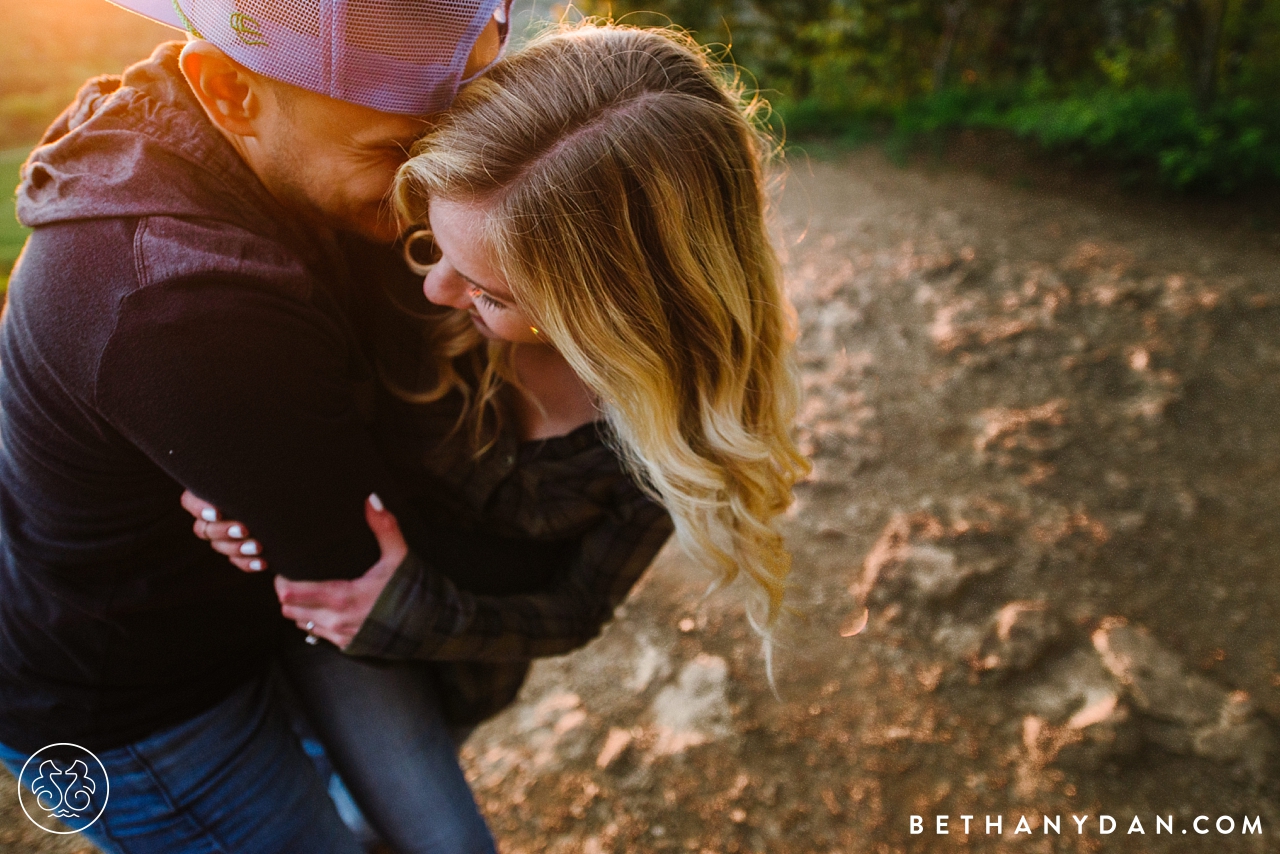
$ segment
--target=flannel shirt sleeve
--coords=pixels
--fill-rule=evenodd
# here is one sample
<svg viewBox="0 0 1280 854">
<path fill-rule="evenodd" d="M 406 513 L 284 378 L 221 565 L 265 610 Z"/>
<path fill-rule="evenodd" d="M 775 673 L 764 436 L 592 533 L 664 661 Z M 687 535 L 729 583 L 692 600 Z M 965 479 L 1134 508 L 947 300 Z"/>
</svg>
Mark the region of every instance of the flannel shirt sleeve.
<svg viewBox="0 0 1280 854">
<path fill-rule="evenodd" d="M 459 589 L 447 578 L 411 552 L 394 574 L 345 652 L 349 654 L 394 659 L 462 660 L 482 662 L 512 662 L 568 653 L 596 637 L 669 537 L 674 527 L 665 509 L 627 482 L 619 501 L 613 502 L 605 517 L 584 535 L 578 553 L 556 586 L 534 595 L 478 596 Z"/>
</svg>

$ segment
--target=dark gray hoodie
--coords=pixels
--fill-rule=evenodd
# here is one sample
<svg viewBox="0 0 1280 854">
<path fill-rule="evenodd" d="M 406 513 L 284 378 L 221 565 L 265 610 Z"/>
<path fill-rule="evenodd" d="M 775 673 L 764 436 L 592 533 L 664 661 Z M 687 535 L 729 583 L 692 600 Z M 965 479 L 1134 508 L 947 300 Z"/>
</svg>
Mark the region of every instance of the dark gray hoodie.
<svg viewBox="0 0 1280 854">
<path fill-rule="evenodd" d="M 372 379 L 352 318 L 364 295 L 352 289 L 350 253 L 303 227 L 275 201 L 204 115 L 177 69 L 178 44 L 170 44 L 120 77 L 91 80 L 30 157 L 19 194 L 18 215 L 34 231 L 12 277 L 0 349 L 0 743 L 28 752 L 52 742 L 74 742 L 96 750 L 126 743 L 198 712 L 259 671 L 287 624 L 280 616 L 269 577 L 239 573 L 195 536 L 177 499 L 184 486 L 220 506 L 264 543 L 273 570 L 298 578 L 356 577 L 378 559 L 377 549 L 362 516 L 365 495 L 396 493 L 361 417 L 358 400 Z M 407 275 L 402 265 L 386 264 L 388 275 Z"/>
</svg>

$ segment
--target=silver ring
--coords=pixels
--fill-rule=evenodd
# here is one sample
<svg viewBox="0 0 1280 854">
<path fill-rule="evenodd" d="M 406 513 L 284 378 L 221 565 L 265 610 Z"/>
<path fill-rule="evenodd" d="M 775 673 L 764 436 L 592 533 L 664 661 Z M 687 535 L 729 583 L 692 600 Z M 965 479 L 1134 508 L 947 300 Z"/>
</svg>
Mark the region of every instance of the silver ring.
<svg viewBox="0 0 1280 854">
<path fill-rule="evenodd" d="M 312 632 L 316 625 L 314 621 L 308 621 L 305 627 L 307 634 L 305 642 L 310 645 L 314 645 L 318 643 L 318 639 Z"/>
</svg>

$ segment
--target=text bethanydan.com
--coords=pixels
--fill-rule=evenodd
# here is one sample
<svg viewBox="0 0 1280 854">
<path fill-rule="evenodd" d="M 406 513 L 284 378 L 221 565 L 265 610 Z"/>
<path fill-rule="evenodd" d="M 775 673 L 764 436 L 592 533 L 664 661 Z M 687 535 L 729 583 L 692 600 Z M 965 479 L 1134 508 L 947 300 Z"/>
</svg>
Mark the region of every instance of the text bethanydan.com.
<svg viewBox="0 0 1280 854">
<path fill-rule="evenodd" d="M 1059 835 L 1063 833 L 1107 835 L 1116 833 L 1145 835 L 1150 832 L 1157 835 L 1170 834 L 1263 834 L 1260 816 L 1244 816 L 1237 820 L 1234 816 L 1225 815 L 1214 818 L 1202 815 L 1176 827 L 1175 815 L 1149 816 L 1145 821 L 1138 815 L 1133 815 L 1126 831 L 1120 831 L 1124 823 L 1109 815 L 1086 815 L 1070 815 L 1065 823 L 1062 816 L 1018 816 L 1016 826 L 1012 820 L 1006 825 L 1004 816 L 938 815 L 927 818 L 919 815 L 911 815 L 909 829 L 912 836 L 931 832 L 936 835 L 1005 835 L 1005 827 L 1010 827 L 1013 835 L 1037 833 Z"/>
</svg>

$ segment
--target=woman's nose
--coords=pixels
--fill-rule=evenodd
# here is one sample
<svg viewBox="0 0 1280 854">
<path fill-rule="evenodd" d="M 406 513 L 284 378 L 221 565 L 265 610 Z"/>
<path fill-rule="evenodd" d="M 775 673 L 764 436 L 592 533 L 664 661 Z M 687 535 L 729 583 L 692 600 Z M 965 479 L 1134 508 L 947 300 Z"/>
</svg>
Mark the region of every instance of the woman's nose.
<svg viewBox="0 0 1280 854">
<path fill-rule="evenodd" d="M 425 297 L 434 304 L 465 310 L 471 307 L 472 302 L 469 296 L 467 283 L 445 263 L 441 262 L 429 271 L 424 280 L 423 289 Z"/>
</svg>

